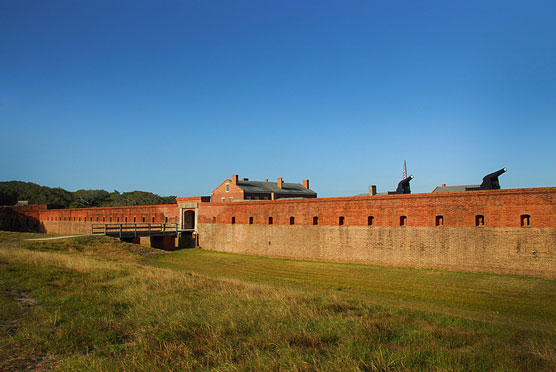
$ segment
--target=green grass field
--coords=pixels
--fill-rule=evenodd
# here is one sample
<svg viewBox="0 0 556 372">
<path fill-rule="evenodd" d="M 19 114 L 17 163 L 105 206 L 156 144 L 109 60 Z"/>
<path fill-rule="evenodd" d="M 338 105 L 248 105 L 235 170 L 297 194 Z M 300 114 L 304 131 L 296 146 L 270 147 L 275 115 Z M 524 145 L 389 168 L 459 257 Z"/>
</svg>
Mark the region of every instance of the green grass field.
<svg viewBox="0 0 556 372">
<path fill-rule="evenodd" d="M 516 276 L 465 273 L 274 259 L 196 250 L 185 250 L 169 253 L 102 237 L 85 237 L 46 241 L 25 241 L 40 235 L 0 232 L 0 371 L 49 370 L 74 371 L 495 371 L 556 371 L 556 281 Z"/>
</svg>

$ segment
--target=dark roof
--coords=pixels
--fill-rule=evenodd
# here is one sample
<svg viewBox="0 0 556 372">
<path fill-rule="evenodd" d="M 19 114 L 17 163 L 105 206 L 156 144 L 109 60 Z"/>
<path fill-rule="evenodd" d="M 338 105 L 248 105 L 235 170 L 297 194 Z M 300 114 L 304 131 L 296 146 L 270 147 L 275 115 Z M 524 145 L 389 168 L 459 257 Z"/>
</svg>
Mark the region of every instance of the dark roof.
<svg viewBox="0 0 556 372">
<path fill-rule="evenodd" d="M 466 191 L 467 188 L 478 188 L 481 186 L 479 185 L 460 185 L 458 186 L 450 186 L 438 187 L 438 186 L 431 192 L 449 192 Z"/>
<path fill-rule="evenodd" d="M 295 194 L 316 195 L 316 192 L 305 188 L 302 184 L 296 183 L 283 183 L 283 187 L 279 188 L 276 182 L 252 181 L 247 181 L 239 180 L 237 185 L 246 192 L 253 193 L 264 193 L 287 194 Z"/>
</svg>

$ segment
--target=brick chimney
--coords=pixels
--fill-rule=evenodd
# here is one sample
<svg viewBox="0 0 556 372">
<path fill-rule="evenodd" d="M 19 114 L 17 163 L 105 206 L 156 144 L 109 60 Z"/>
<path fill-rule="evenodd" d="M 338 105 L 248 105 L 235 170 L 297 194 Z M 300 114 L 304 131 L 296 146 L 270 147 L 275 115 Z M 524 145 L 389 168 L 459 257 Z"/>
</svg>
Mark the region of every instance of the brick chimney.
<svg viewBox="0 0 556 372">
<path fill-rule="evenodd" d="M 237 175 L 232 175 L 232 183 L 237 185 L 238 183 L 238 177 L 240 177 L 236 174 Z"/>
<path fill-rule="evenodd" d="M 442 188 L 445 188 L 446 186 L 446 184 L 442 184 Z"/>
<path fill-rule="evenodd" d="M 264 182 L 268 182 L 268 178 L 267 177 L 264 181 Z"/>
<path fill-rule="evenodd" d="M 280 179 L 279 177 L 277 181 L 277 185 L 281 190 L 283 187 L 283 180 L 280 176 Z"/>
<path fill-rule="evenodd" d="M 304 180 L 303 181 L 303 187 L 307 189 L 309 189 L 309 181 L 310 180 L 306 179 Z"/>
<path fill-rule="evenodd" d="M 369 195 L 371 195 L 372 196 L 377 194 L 376 189 L 376 185 L 370 185 L 369 188 Z"/>
</svg>

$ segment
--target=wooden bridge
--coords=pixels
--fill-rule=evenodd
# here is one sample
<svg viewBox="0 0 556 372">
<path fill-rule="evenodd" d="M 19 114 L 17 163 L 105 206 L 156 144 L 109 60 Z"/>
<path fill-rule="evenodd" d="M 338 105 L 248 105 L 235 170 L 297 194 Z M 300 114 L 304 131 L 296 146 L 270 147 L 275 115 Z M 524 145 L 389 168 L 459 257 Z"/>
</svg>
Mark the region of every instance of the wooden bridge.
<svg viewBox="0 0 556 372">
<path fill-rule="evenodd" d="M 109 223 L 105 224 L 91 224 L 91 233 L 95 235 L 105 235 L 113 237 L 124 238 L 144 237 L 163 236 L 175 237 L 182 231 L 176 223 Z"/>
</svg>

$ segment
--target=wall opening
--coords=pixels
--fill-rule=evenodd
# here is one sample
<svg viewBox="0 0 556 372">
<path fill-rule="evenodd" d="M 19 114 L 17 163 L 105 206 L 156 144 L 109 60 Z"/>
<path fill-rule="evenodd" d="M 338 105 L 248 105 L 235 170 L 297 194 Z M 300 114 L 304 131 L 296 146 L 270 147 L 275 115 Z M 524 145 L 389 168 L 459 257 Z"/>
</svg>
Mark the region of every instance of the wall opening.
<svg viewBox="0 0 556 372">
<path fill-rule="evenodd" d="M 126 216 L 125 218 L 125 223 L 129 222 L 128 221 L 128 219 Z M 98 219 L 97 218 L 97 220 L 98 220 Z"/>
<path fill-rule="evenodd" d="M 407 224 L 407 216 L 400 216 L 400 226 L 406 226 Z"/>
<path fill-rule="evenodd" d="M 144 215 L 142 218 L 142 222 L 145 223 L 146 219 Z"/>
<path fill-rule="evenodd" d="M 522 214 L 524 215 L 521 215 L 521 226 L 524 227 L 530 226 L 530 215 L 526 214 Z"/>
<path fill-rule="evenodd" d="M 155 216 L 153 216 L 152 219 L 152 223 L 156 222 L 155 221 Z"/>
<path fill-rule="evenodd" d="M 168 223 L 168 218 L 166 215 L 165 219 L 165 223 Z"/>
<path fill-rule="evenodd" d="M 476 215 L 475 218 L 475 225 L 478 226 L 483 226 L 485 225 L 484 216 L 482 215 Z"/>
<path fill-rule="evenodd" d="M 290 217 L 290 225 L 294 225 L 295 223 L 295 219 L 292 215 L 292 217 Z"/>
<path fill-rule="evenodd" d="M 374 222 L 374 216 L 368 216 L 368 226 L 372 226 Z"/>
<path fill-rule="evenodd" d="M 216 218 L 214 215 L 212 218 L 212 223 L 215 224 L 216 222 Z"/>
<path fill-rule="evenodd" d="M 444 224 L 444 217 L 442 215 L 438 215 L 437 217 L 436 215 L 435 221 L 435 225 L 438 226 L 443 226 Z"/>
<path fill-rule="evenodd" d="M 271 225 L 273 224 L 273 217 L 268 217 L 268 224 Z"/>
<path fill-rule="evenodd" d="M 344 225 L 345 218 L 344 216 L 340 216 L 339 218 L 339 222 L 338 222 L 340 226 Z"/>
<path fill-rule="evenodd" d="M 195 227 L 195 212 L 191 210 L 186 210 L 188 211 L 184 211 L 182 225 L 184 229 L 194 229 Z M 153 223 L 154 221 L 154 216 L 153 218 Z"/>
<path fill-rule="evenodd" d="M 318 216 L 314 216 L 313 219 L 313 225 L 318 225 Z"/>
<path fill-rule="evenodd" d="M 117 218 L 117 222 L 119 222 L 120 218 L 118 216 Z M 92 218 L 91 219 L 92 221 Z"/>
<path fill-rule="evenodd" d="M 235 224 L 236 222 L 236 221 L 235 217 L 232 217 L 231 220 L 231 224 Z"/>
<path fill-rule="evenodd" d="M 134 224 L 136 222 L 136 218 L 134 215 L 133 220 Z"/>
<path fill-rule="evenodd" d="M 253 217 L 251 217 L 253 216 L 249 217 L 249 224 L 253 224 Z"/>
</svg>

